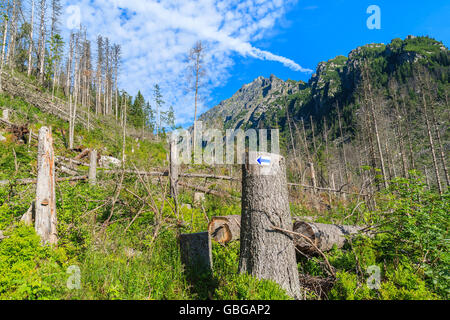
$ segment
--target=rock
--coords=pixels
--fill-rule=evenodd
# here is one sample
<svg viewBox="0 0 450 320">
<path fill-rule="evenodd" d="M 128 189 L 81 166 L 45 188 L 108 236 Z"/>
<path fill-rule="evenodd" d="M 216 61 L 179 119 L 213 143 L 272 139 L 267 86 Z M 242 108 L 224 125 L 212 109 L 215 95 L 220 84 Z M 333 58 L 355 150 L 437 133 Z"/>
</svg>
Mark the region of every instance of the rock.
<svg viewBox="0 0 450 320">
<path fill-rule="evenodd" d="M 99 161 L 99 165 L 102 167 L 118 167 L 121 165 L 121 161 L 119 159 L 109 156 L 101 156 Z"/>
</svg>

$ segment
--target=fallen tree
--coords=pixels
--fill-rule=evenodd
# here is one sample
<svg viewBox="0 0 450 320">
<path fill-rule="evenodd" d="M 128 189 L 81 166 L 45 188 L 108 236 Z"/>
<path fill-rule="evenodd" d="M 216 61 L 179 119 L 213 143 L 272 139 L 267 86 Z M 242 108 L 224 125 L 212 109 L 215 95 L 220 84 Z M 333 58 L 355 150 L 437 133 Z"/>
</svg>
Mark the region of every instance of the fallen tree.
<svg viewBox="0 0 450 320">
<path fill-rule="evenodd" d="M 20 185 L 35 184 L 37 183 L 37 179 L 33 178 L 25 178 L 27 179 L 7 180 L 0 180 L 0 185 L 10 185 L 8 184 Z M 89 179 L 88 178 L 88 176 L 84 175 L 84 176 L 64 177 L 55 179 L 56 182 L 75 181 L 80 181 Z"/>
<path fill-rule="evenodd" d="M 335 244 L 338 248 L 342 248 L 348 239 L 348 236 L 359 234 L 365 229 L 365 227 L 345 225 L 326 224 L 302 221 L 297 220 L 293 224 L 293 238 L 296 249 L 307 254 L 315 253 L 317 249 L 313 247 L 315 246 L 322 251 L 329 251 Z M 241 239 L 240 238 L 241 215 L 232 215 L 230 216 L 220 216 L 212 218 L 208 226 L 208 230 L 212 239 L 219 243 L 224 244 Z M 300 236 L 294 234 L 296 233 L 302 234 L 312 241 L 309 241 Z"/>
<path fill-rule="evenodd" d="M 303 221 L 296 221 L 293 227 L 293 231 L 309 238 L 312 242 L 312 243 L 301 237 L 294 235 L 294 242 L 298 250 L 305 253 L 313 253 L 318 250 L 313 246 L 315 246 L 322 251 L 330 251 L 335 244 L 338 248 L 342 248 L 347 241 L 349 236 L 360 233 L 365 227 L 344 225 L 339 225 L 307 222 Z"/>
</svg>

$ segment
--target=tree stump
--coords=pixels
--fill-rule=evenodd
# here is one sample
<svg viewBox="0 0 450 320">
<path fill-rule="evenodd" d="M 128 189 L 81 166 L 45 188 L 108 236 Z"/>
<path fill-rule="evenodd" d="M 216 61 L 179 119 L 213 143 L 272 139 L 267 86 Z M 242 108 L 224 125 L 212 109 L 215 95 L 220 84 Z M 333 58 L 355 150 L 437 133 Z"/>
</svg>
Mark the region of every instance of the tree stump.
<svg viewBox="0 0 450 320">
<path fill-rule="evenodd" d="M 184 234 L 179 234 L 179 241 L 181 256 L 181 262 L 185 265 L 185 269 L 189 275 L 207 273 L 212 273 L 213 264 L 212 262 L 211 239 L 208 232 L 200 232 L 202 233 Z"/>
<path fill-rule="evenodd" d="M 219 243 L 224 244 L 233 241 L 239 240 L 240 238 L 241 220 L 241 216 L 237 215 L 233 215 L 229 216 L 223 216 L 213 217 L 208 225 L 208 231 L 212 238 Z"/>
<path fill-rule="evenodd" d="M 259 278 L 272 280 L 279 284 L 289 295 L 296 299 L 302 298 L 296 261 L 294 244 L 290 235 L 282 232 L 273 230 L 273 226 L 292 231 L 293 228 L 288 199 L 288 193 L 284 158 L 277 154 L 254 152 L 249 152 L 246 158 L 247 163 L 242 166 L 242 205 L 240 254 L 239 271 L 243 273 L 248 273 Z"/>
<path fill-rule="evenodd" d="M 38 166 L 35 209 L 36 210 L 35 227 L 37 234 L 40 236 L 43 243 L 57 244 L 57 223 L 56 208 L 55 185 L 55 170 L 53 144 L 51 131 L 48 127 L 43 127 L 39 130 L 38 145 Z"/>
</svg>

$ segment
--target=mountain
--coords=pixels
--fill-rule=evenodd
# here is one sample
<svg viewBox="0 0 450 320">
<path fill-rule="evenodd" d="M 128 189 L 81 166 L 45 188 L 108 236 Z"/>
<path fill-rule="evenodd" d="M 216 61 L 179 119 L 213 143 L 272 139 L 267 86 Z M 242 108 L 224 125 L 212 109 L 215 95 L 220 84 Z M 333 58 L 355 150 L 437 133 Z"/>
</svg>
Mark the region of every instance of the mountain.
<svg viewBox="0 0 450 320">
<path fill-rule="evenodd" d="M 278 126 L 284 126 L 287 103 L 296 105 L 288 107 L 292 117 L 298 120 L 312 115 L 316 118 L 320 118 L 330 112 L 334 105 L 338 104 L 342 106 L 357 103 L 359 92 L 361 88 L 361 67 L 364 61 L 368 61 L 375 86 L 388 90 L 388 83 L 394 81 L 399 84 L 398 91 L 409 90 L 408 83 L 414 82 L 413 67 L 421 63 L 429 65 L 434 76 L 441 77 L 441 83 L 448 84 L 449 62 L 449 51 L 442 43 L 427 37 L 420 37 L 408 36 L 405 40 L 395 39 L 388 45 L 380 44 L 369 44 L 352 50 L 347 57 L 339 56 L 328 61 L 319 63 L 315 72 L 308 82 L 290 80 L 284 81 L 273 75 L 269 78 L 259 77 L 252 82 L 243 86 L 230 98 L 220 103 L 200 116 L 199 120 L 204 121 L 207 127 L 213 126 L 220 129 L 239 128 L 255 128 L 263 125 L 267 127 Z"/>
<path fill-rule="evenodd" d="M 295 167 L 306 168 L 311 162 L 320 170 L 320 183 L 328 186 L 335 175 L 337 184 L 344 185 L 350 181 L 357 184 L 364 183 L 361 168 L 372 167 L 372 177 L 377 178 L 377 172 L 386 181 L 399 175 L 406 176 L 408 171 L 415 169 L 424 172 L 428 182 L 442 190 L 449 184 L 448 162 L 450 150 L 450 112 L 448 105 L 450 66 L 449 50 L 443 43 L 427 37 L 409 36 L 405 39 L 394 39 L 388 44 L 369 44 L 352 50 L 347 57 L 339 56 L 328 61 L 319 63 L 315 72 L 307 83 L 290 80 L 284 81 L 274 76 L 267 78 L 259 77 L 249 84 L 245 85 L 230 98 L 200 116 L 199 120 L 204 121 L 204 127 L 213 127 L 218 129 L 279 128 L 282 151 L 288 158 L 295 159 Z"/>
<path fill-rule="evenodd" d="M 305 83 L 293 81 L 284 81 L 272 75 L 268 79 L 261 76 L 256 79 L 251 83 L 245 85 L 240 89 L 230 98 L 222 102 L 199 117 L 199 120 L 204 121 L 207 127 L 218 126 L 227 129 L 233 129 L 249 126 L 256 126 L 264 117 L 265 113 L 273 109 L 277 100 L 281 97 L 297 93 L 303 89 Z"/>
</svg>

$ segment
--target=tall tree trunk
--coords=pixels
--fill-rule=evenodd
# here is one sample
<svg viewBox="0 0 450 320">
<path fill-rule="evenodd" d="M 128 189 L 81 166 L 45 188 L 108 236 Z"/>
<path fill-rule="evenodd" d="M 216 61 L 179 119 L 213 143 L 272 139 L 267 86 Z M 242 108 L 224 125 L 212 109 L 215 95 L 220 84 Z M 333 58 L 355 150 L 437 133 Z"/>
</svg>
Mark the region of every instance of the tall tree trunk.
<svg viewBox="0 0 450 320">
<path fill-rule="evenodd" d="M 304 146 L 308 161 L 311 162 L 312 162 L 312 158 L 310 152 L 309 153 L 309 148 L 307 140 L 305 127 L 303 117 L 301 120 L 302 124 L 302 128 L 303 138 Z"/>
<path fill-rule="evenodd" d="M 402 124 L 399 109 L 398 102 L 395 96 L 394 98 L 395 113 L 396 121 L 396 139 L 398 143 L 400 151 L 401 158 L 402 164 L 402 173 L 403 177 L 407 178 L 408 176 L 408 172 L 406 156 L 405 151 L 404 141 L 402 133 Z"/>
<path fill-rule="evenodd" d="M 31 11 L 30 30 L 30 36 L 29 34 L 30 40 L 28 54 L 28 67 L 27 74 L 29 78 L 31 76 L 32 68 L 32 53 L 34 40 L 33 42 L 34 23 L 34 16 L 35 0 L 32 0 L 31 5 Z"/>
<path fill-rule="evenodd" d="M 52 135 L 50 129 L 46 127 L 42 127 L 39 131 L 38 144 L 38 169 L 36 193 L 36 215 L 35 228 L 37 233 L 41 238 L 44 243 L 56 244 L 58 240 L 57 237 L 57 217 L 56 213 L 55 180 L 55 173 L 54 156 Z"/>
<path fill-rule="evenodd" d="M 428 114 L 428 109 L 427 104 L 426 97 L 424 92 L 422 92 L 423 112 L 425 119 L 427 131 L 427 134 L 431 150 L 432 155 L 433 165 L 436 177 L 436 181 L 439 193 L 441 194 L 443 193 L 439 170 L 437 160 L 436 154 L 431 127 Z"/>
<path fill-rule="evenodd" d="M 349 181 L 348 164 L 345 150 L 344 139 L 343 131 L 342 126 L 340 110 L 339 104 L 337 104 L 338 119 L 340 132 L 341 137 L 342 141 L 341 144 L 341 148 L 343 156 L 344 162 L 344 169 L 346 181 L 345 181 L 348 185 Z"/>
<path fill-rule="evenodd" d="M 312 134 L 312 138 L 314 151 L 315 156 L 317 157 L 317 148 L 316 144 L 315 133 L 313 119 L 312 115 L 310 115 L 310 121 Z"/>
<path fill-rule="evenodd" d="M 292 148 L 294 153 L 294 157 L 295 159 L 297 158 L 297 154 L 295 146 L 295 144 L 292 132 L 291 123 L 289 108 L 288 104 L 287 106 L 286 104 L 287 123 L 288 122 L 290 136 Z"/>
<path fill-rule="evenodd" d="M 406 108 L 406 105 L 404 97 L 402 100 L 403 112 L 403 114 L 405 118 L 406 126 L 406 134 L 408 143 L 408 147 L 409 151 L 411 168 L 412 170 L 416 169 L 416 165 L 415 164 L 413 147 L 412 140 L 410 132 L 411 127 L 410 124 L 409 113 Z"/>
<path fill-rule="evenodd" d="M 373 124 L 377 145 L 377 149 L 380 160 L 382 174 L 383 176 L 383 183 L 385 188 L 388 188 L 388 183 L 384 159 L 382 151 L 381 141 L 378 126 L 378 124 L 375 111 L 375 107 L 373 99 L 373 93 L 371 87 L 370 78 L 368 69 L 367 64 L 364 69 L 365 73 L 365 79 L 367 84 L 369 108 L 372 116 Z"/>
<path fill-rule="evenodd" d="M 46 0 L 41 0 L 40 7 L 41 12 L 40 15 L 40 32 L 39 63 L 39 80 L 41 84 L 41 86 L 44 82 L 44 77 L 45 69 L 44 71 L 45 63 L 45 22 L 46 4 Z"/>
<path fill-rule="evenodd" d="M 7 51 L 6 52 L 7 44 L 8 24 L 9 23 L 8 19 L 5 18 L 4 20 L 3 37 L 2 46 L 2 50 L 0 62 L 0 92 L 2 92 L 3 91 L 2 86 L 3 71 L 4 65 L 5 60 Z M 9 0 L 8 0 L 7 7 L 8 9 L 9 5 Z"/>
</svg>

